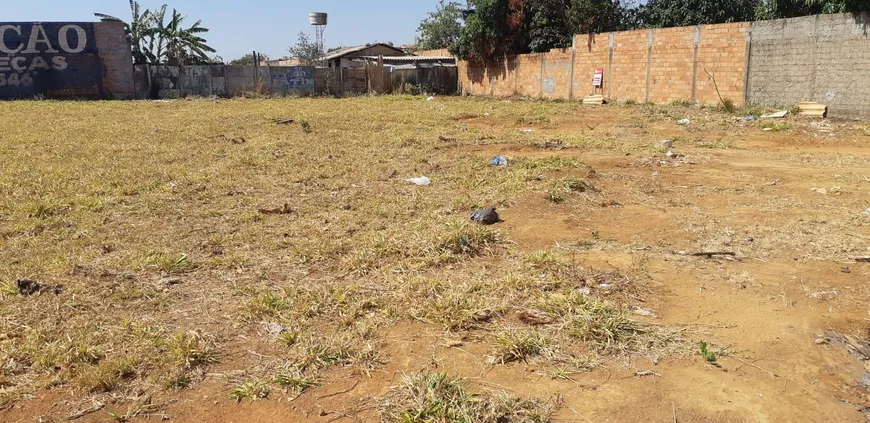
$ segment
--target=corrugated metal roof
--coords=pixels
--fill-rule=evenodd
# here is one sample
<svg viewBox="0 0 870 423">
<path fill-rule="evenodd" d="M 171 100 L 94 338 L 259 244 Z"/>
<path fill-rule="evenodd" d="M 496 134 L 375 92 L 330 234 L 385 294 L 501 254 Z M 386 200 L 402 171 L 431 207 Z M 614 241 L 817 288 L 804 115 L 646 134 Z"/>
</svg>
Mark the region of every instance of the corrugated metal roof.
<svg viewBox="0 0 870 423">
<path fill-rule="evenodd" d="M 402 50 L 396 47 L 381 43 L 377 43 L 375 44 L 371 44 L 341 48 L 328 53 L 324 56 L 323 60 L 330 60 L 342 57 L 343 56 L 365 50 L 366 49 L 378 46 L 383 46 L 395 50 L 400 53 L 405 54 Z"/>
<path fill-rule="evenodd" d="M 432 56 L 385 56 L 384 59 L 386 61 L 400 61 L 415 62 L 438 61 L 456 61 L 455 57 L 447 56 L 436 57 Z M 361 58 L 373 60 L 377 60 L 379 56 L 362 56 Z"/>
</svg>

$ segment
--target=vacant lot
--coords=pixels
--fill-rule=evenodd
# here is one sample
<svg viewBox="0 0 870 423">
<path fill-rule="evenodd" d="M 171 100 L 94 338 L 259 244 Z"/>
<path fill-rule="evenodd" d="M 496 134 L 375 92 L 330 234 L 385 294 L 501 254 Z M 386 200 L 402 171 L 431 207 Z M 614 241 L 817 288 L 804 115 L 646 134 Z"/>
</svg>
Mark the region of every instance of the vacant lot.
<svg viewBox="0 0 870 423">
<path fill-rule="evenodd" d="M 211 100 L 161 102 L 17 102 L 3 104 L 0 158 L 0 421 L 224 421 L 658 422 L 863 422 L 868 412 L 870 264 L 855 259 L 870 255 L 870 125 L 849 121 L 771 120 L 745 122 L 740 115 L 683 107 L 627 106 L 583 107 L 577 104 L 449 98 L 384 97 L 347 99 Z M 468 217 L 478 207 L 497 207 L 503 221 L 493 226 L 474 225 Z M 512 160 L 507 167 L 489 166 L 493 156 L 504 154 Z M 431 178 L 431 186 L 415 186 L 404 180 L 421 176 Z"/>
</svg>

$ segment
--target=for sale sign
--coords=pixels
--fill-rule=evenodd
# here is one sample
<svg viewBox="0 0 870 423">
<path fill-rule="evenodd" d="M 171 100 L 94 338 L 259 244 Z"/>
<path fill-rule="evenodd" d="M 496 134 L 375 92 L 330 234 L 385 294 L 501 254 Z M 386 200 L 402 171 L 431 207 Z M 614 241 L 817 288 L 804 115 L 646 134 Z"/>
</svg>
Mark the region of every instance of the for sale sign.
<svg viewBox="0 0 870 423">
<path fill-rule="evenodd" d="M 603 68 L 596 68 L 594 72 L 593 81 L 593 86 L 596 88 L 601 88 L 603 83 Z"/>
<path fill-rule="evenodd" d="M 93 23 L 0 23 L 0 98 L 31 97 L 37 95 L 102 96 L 102 66 L 94 37 Z"/>
</svg>

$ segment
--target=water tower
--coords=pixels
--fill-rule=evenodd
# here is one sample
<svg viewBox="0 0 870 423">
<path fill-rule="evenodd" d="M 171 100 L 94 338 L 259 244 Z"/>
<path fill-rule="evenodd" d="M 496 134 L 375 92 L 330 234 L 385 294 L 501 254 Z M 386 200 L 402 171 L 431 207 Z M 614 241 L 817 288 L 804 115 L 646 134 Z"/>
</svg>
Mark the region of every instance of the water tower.
<svg viewBox="0 0 870 423">
<path fill-rule="evenodd" d="M 328 14 L 320 12 L 313 12 L 309 14 L 310 24 L 315 27 L 316 37 L 316 43 L 321 53 L 325 53 L 323 35 L 328 22 Z M 322 61 L 322 59 L 319 59 L 320 65 L 322 66 L 326 65 Z"/>
</svg>

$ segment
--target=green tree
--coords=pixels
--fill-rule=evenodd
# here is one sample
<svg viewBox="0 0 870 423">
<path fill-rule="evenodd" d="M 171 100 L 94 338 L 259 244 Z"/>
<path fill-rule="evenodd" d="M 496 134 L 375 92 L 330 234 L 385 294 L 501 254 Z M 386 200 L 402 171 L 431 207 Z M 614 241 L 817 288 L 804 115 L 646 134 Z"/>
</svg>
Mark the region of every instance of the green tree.
<svg viewBox="0 0 870 423">
<path fill-rule="evenodd" d="M 795 17 L 815 14 L 819 14 L 870 11 L 870 0 L 759 0 L 756 10 L 756 20 Z"/>
<path fill-rule="evenodd" d="M 554 48 L 570 48 L 574 34 L 593 32 L 605 32 L 632 28 L 634 12 L 629 3 L 624 3 L 619 0 L 470 0 L 469 4 L 474 10 L 466 19 L 459 41 L 450 51 L 462 59 L 475 60 L 488 60 L 505 55 L 548 51 Z"/>
<path fill-rule="evenodd" d="M 462 29 L 460 22 L 462 15 L 462 9 L 459 3 L 452 1 L 448 3 L 444 0 L 440 0 L 435 11 L 429 13 L 427 18 L 420 23 L 417 31 L 416 44 L 416 48 L 420 50 L 446 49 L 451 47 L 459 40 Z"/>
<path fill-rule="evenodd" d="M 250 66 L 257 64 L 255 59 L 253 53 L 249 53 L 240 58 L 229 61 L 229 65 Z M 258 53 L 259 59 L 261 61 L 269 60 L 270 59 L 268 55 Z"/>
<path fill-rule="evenodd" d="M 158 23 L 157 21 L 158 15 L 147 9 L 142 12 L 138 2 L 134 0 L 130 0 L 131 21 L 128 23 L 119 18 L 110 15 L 99 13 L 93 14 L 103 22 L 119 22 L 124 23 L 126 34 L 131 43 L 133 58 L 135 64 L 143 64 L 149 61 L 146 52 L 146 40 L 154 37 Z"/>
<path fill-rule="evenodd" d="M 173 9 L 172 16 L 167 24 L 159 23 L 159 33 L 166 50 L 166 63 L 173 65 L 188 65 L 209 63 L 208 53 L 213 53 L 217 51 L 206 44 L 207 40 L 198 35 L 209 31 L 208 28 L 201 27 L 201 20 L 196 21 L 192 26 L 184 28 L 183 23 L 186 17 L 181 15 L 177 10 Z"/>
<path fill-rule="evenodd" d="M 309 35 L 301 31 L 298 36 L 298 40 L 296 44 L 288 48 L 291 57 L 300 61 L 303 66 L 312 66 L 317 64 L 321 60 L 324 55 L 322 48 L 317 42 L 311 41 Z"/>
<path fill-rule="evenodd" d="M 725 2 L 706 0 L 649 0 L 646 5 L 640 6 L 639 11 L 642 25 L 646 27 L 672 27 L 747 21 L 753 20 L 759 0 L 734 0 Z"/>
<path fill-rule="evenodd" d="M 131 18 L 130 23 L 125 22 L 119 18 L 101 13 L 94 14 L 105 22 L 123 22 L 125 26 L 125 31 L 131 43 L 134 64 L 152 63 L 150 64 L 167 63 L 173 65 L 186 65 L 212 63 L 207 53 L 215 53 L 214 49 L 207 45 L 207 41 L 199 35 L 208 32 L 207 28 L 201 27 L 201 20 L 186 29 L 182 24 L 186 18 L 175 9 L 168 23 L 165 23 L 167 5 L 162 5 L 159 9 L 152 11 L 147 9 L 142 13 L 140 6 L 136 0 L 130 0 Z"/>
</svg>

